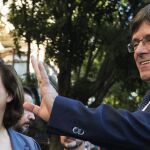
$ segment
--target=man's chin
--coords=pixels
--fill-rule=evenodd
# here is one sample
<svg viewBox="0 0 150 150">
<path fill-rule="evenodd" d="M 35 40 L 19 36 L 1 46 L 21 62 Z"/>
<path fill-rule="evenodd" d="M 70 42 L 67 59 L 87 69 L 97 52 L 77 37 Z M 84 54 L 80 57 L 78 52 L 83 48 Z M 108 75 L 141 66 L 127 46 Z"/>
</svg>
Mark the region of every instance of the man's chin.
<svg viewBox="0 0 150 150">
<path fill-rule="evenodd" d="M 150 75 L 140 75 L 141 79 L 146 82 L 150 83 Z"/>
<path fill-rule="evenodd" d="M 23 128 L 22 126 L 22 133 L 27 134 L 29 130 L 29 127 L 24 126 Z"/>
<path fill-rule="evenodd" d="M 63 144 L 64 148 L 69 149 L 74 149 L 80 146 L 83 142 L 84 141 L 79 140 L 75 140 L 73 141 L 68 143 L 66 142 Z"/>
</svg>

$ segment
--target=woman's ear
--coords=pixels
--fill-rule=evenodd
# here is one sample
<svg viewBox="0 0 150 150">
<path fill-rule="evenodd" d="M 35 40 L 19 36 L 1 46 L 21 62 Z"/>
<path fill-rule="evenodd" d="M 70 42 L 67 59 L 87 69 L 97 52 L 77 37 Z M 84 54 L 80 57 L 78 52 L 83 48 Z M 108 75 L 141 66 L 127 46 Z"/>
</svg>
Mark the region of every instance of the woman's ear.
<svg viewBox="0 0 150 150">
<path fill-rule="evenodd" d="M 11 102 L 13 98 L 11 95 L 8 95 L 7 98 L 7 103 Z"/>
</svg>

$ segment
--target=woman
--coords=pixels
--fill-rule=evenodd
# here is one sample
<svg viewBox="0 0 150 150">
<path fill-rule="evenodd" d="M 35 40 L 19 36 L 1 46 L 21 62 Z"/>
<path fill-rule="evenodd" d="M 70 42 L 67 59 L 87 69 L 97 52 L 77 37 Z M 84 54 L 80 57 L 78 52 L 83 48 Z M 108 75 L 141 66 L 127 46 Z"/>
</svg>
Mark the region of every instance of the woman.
<svg viewBox="0 0 150 150">
<path fill-rule="evenodd" d="M 23 98 L 24 100 L 23 94 L 23 90 L 21 82 L 20 82 L 14 69 L 10 66 L 2 64 L 0 64 L 0 149 L 5 150 L 18 150 L 23 149 L 36 150 L 40 150 L 40 148 L 38 144 L 31 138 L 17 132 L 12 129 L 11 127 L 13 127 L 19 120 L 20 119 L 23 112 L 23 107 L 22 109 L 23 103 Z"/>
</svg>

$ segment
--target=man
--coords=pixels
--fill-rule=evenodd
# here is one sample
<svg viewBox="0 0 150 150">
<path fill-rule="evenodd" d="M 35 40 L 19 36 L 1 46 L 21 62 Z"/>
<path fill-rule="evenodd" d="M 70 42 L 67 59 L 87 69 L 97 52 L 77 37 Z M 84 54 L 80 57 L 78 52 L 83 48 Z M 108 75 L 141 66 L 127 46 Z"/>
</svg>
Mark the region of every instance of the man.
<svg viewBox="0 0 150 150">
<path fill-rule="evenodd" d="M 96 146 L 86 141 L 81 141 L 83 140 L 76 139 L 72 137 L 64 136 L 60 136 L 60 141 L 62 145 L 64 148 L 64 150 L 100 150 L 99 147 Z"/>
<path fill-rule="evenodd" d="M 71 99 L 64 97 L 58 96 L 57 92 L 53 88 L 49 82 L 44 66 L 33 58 L 32 59 L 32 63 L 38 80 L 42 95 L 42 102 L 40 107 L 32 104 L 26 103 L 24 104 L 24 108 L 33 112 L 39 116 L 43 119 L 48 122 L 48 127 L 49 133 L 65 135 L 89 141 L 98 145 L 102 145 L 109 149 L 120 150 L 150 150 L 150 113 L 146 111 L 149 107 L 149 102 L 140 110 L 142 111 L 130 112 L 124 109 L 115 109 L 108 105 L 101 105 L 95 109 L 91 109 L 84 106 L 81 102 Z M 134 52 L 134 58 L 142 80 L 145 81 L 150 82 L 150 4 L 145 7 L 137 14 L 132 23 L 131 32 L 132 41 L 129 47 L 129 52 Z"/>
<path fill-rule="evenodd" d="M 29 111 L 25 110 L 24 109 L 24 113 L 23 115 L 19 121 L 15 126 L 14 128 L 16 128 L 14 129 L 22 133 L 27 134 L 29 130 L 29 128 L 33 120 L 34 122 L 35 118 L 35 117 L 33 113 Z M 24 91 L 24 101 L 27 102 L 34 103 L 33 98 L 33 94 L 31 90 L 30 88 L 29 90 L 29 88 L 25 86 L 23 87 Z"/>
</svg>

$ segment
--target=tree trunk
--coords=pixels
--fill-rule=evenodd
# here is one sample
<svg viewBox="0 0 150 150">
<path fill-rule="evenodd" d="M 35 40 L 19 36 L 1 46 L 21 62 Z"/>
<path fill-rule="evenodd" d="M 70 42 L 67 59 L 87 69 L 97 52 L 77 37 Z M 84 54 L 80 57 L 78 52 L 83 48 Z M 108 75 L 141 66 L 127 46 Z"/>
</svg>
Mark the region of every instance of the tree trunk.
<svg viewBox="0 0 150 150">
<path fill-rule="evenodd" d="M 28 46 L 27 59 L 27 74 L 31 73 L 30 72 L 30 67 L 29 69 L 30 61 L 30 55 L 31 51 L 30 42 L 28 42 Z"/>
<path fill-rule="evenodd" d="M 68 63 L 65 59 L 62 64 L 61 62 L 61 65 L 59 65 L 60 73 L 59 71 L 58 80 L 58 86 L 59 88 L 58 93 L 63 96 L 68 96 L 70 92 L 70 88 L 71 72 L 71 67 L 70 63 Z M 50 139 L 51 144 L 50 145 L 50 149 L 48 150 L 63 150 L 63 148 L 61 144 L 60 143 L 60 136 L 54 135 L 52 135 Z"/>
<path fill-rule="evenodd" d="M 114 67 L 113 63 L 107 55 L 107 59 L 106 57 L 105 60 L 102 65 L 100 69 L 96 80 L 94 85 L 93 86 L 93 93 L 95 96 L 96 100 L 93 104 L 92 106 L 97 106 L 102 103 L 103 99 L 106 95 L 108 91 L 114 83 L 115 82 L 117 77 L 116 70 Z"/>
<path fill-rule="evenodd" d="M 59 71 L 58 80 L 58 86 L 59 90 L 58 91 L 60 95 L 65 96 L 69 96 L 70 94 L 70 90 L 71 76 L 71 67 L 70 63 L 64 60 L 64 63 L 59 65 L 60 73 Z"/>
</svg>

